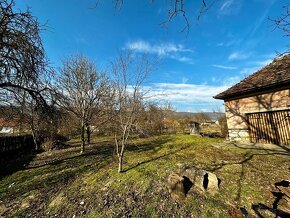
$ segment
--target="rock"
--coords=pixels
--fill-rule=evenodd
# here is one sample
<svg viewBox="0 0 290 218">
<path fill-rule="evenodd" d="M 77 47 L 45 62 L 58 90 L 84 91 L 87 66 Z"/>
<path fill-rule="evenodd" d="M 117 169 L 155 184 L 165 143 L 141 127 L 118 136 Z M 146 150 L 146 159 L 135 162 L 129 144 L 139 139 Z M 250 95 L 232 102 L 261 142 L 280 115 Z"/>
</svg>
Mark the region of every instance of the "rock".
<svg viewBox="0 0 290 218">
<path fill-rule="evenodd" d="M 216 175 L 208 171 L 203 170 L 195 168 L 196 167 L 189 167 L 191 168 L 186 168 L 180 173 L 183 175 L 187 177 L 191 180 L 193 184 L 199 191 L 204 192 L 208 192 L 213 195 L 219 190 L 219 186 L 221 181 Z"/>
<path fill-rule="evenodd" d="M 184 184 L 183 185 L 184 178 L 180 176 L 180 175 L 176 173 L 173 173 L 169 175 L 168 180 L 168 187 L 167 185 L 170 194 L 172 198 L 176 200 L 177 201 L 183 201 L 185 199 L 185 195 Z"/>
<path fill-rule="evenodd" d="M 241 213 L 241 211 L 239 209 L 235 208 L 231 208 L 228 210 L 228 214 L 229 212 L 230 217 L 235 218 L 244 218 L 245 217 L 243 213 Z"/>
<path fill-rule="evenodd" d="M 193 186 L 202 193 L 209 193 L 210 195 L 214 195 L 218 192 L 220 183 L 221 181 L 214 173 L 196 168 L 194 167 L 185 167 L 178 173 L 171 173 L 168 178 L 168 186 L 169 194 L 170 192 L 172 198 L 178 201 L 183 200 L 184 200 L 186 196 L 190 191 L 192 186 Z"/>
<path fill-rule="evenodd" d="M 290 214 L 290 199 L 287 197 L 282 198 L 279 202 L 279 203 L 277 207 L 277 209 L 286 213 Z"/>
<path fill-rule="evenodd" d="M 219 180 L 216 175 L 210 172 L 205 172 L 203 181 L 203 185 L 204 189 L 212 195 L 216 194 L 218 192 L 219 188 Z"/>
</svg>

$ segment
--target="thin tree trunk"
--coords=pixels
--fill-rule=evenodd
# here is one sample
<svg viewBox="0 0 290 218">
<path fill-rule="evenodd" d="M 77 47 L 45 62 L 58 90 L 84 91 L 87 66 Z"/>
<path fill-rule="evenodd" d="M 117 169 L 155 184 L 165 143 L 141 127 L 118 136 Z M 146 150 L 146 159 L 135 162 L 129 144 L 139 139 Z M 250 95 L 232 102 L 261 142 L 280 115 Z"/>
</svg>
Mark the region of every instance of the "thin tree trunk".
<svg viewBox="0 0 290 218">
<path fill-rule="evenodd" d="M 118 173 L 120 173 L 124 170 L 122 170 L 123 164 L 123 154 L 120 154 L 118 160 L 119 160 Z"/>
<path fill-rule="evenodd" d="M 85 147 L 85 126 L 83 121 L 82 120 L 81 133 L 81 152 L 79 153 L 84 153 Z"/>
<path fill-rule="evenodd" d="M 36 135 L 38 134 L 36 134 L 34 129 L 32 129 L 32 135 L 35 147 L 35 150 L 38 151 L 39 149 L 38 143 L 37 140 L 37 136 Z"/>
<path fill-rule="evenodd" d="M 125 145 L 124 138 L 121 143 L 122 143 L 121 145 L 121 149 L 120 153 L 118 150 L 119 154 L 118 156 L 119 162 L 118 172 L 120 173 L 124 170 L 122 169 L 123 165 L 123 161 L 124 151 Z"/>
<path fill-rule="evenodd" d="M 87 143 L 90 144 L 91 140 L 91 134 L 90 125 L 88 124 L 86 124 L 86 128 L 87 138 Z"/>
</svg>

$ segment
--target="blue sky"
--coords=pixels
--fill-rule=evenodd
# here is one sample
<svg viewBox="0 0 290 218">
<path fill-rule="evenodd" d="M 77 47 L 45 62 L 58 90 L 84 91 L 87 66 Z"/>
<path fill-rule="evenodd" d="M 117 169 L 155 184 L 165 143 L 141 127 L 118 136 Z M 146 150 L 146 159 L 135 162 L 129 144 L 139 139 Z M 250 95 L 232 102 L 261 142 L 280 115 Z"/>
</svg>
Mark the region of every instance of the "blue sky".
<svg viewBox="0 0 290 218">
<path fill-rule="evenodd" d="M 211 111 L 218 108 L 223 108 L 222 101 L 213 99 L 212 97 L 239 81 L 271 61 L 276 56 L 276 52 L 282 52 L 286 50 L 289 41 L 280 30 L 274 30 L 273 24 L 268 18 L 275 18 L 283 12 L 282 6 L 288 1 L 278 0 L 219 0 L 197 21 L 197 17 L 201 4 L 198 0 L 184 1 L 190 25 L 189 33 L 181 32 L 185 24 L 183 18 L 177 18 L 172 21 L 167 28 L 162 28 L 159 24 L 166 20 L 168 5 L 169 0 L 156 0 L 153 4 L 146 0 L 125 0 L 120 11 L 116 11 L 112 0 L 99 0 L 98 6 L 94 7 L 96 0 L 16 0 L 16 8 L 23 10 L 30 6 L 31 11 L 38 19 L 41 24 L 46 24 L 47 28 L 42 33 L 43 43 L 52 66 L 61 67 L 61 60 L 68 56 L 80 53 L 86 55 L 102 68 L 108 67 L 110 61 L 117 55 L 119 50 L 127 48 L 132 49 L 139 53 L 147 53 L 160 59 L 160 64 L 155 72 L 150 77 L 146 85 L 153 91 L 154 95 L 172 103 L 178 111 Z"/>
</svg>

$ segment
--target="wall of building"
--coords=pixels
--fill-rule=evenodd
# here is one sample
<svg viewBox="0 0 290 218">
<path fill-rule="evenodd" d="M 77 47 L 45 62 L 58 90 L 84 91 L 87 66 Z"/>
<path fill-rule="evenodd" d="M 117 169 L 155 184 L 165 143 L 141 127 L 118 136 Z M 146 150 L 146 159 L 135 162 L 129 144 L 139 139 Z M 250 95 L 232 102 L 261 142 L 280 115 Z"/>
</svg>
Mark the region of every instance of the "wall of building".
<svg viewBox="0 0 290 218">
<path fill-rule="evenodd" d="M 270 92 L 272 93 L 261 94 L 254 96 L 247 97 L 239 99 L 229 100 L 225 101 L 225 105 L 227 121 L 229 132 L 229 140 L 236 140 L 249 141 L 249 135 L 248 126 L 246 120 L 246 114 L 251 113 L 282 110 L 290 109 L 290 88 L 286 89 L 281 91 Z"/>
</svg>

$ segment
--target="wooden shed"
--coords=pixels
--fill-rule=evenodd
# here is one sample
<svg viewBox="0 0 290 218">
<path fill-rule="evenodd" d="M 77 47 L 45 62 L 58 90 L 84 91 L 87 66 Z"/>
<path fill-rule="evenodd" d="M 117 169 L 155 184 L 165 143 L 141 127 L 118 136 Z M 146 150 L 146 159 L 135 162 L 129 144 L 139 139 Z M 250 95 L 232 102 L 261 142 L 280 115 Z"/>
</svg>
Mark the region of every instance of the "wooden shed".
<svg viewBox="0 0 290 218">
<path fill-rule="evenodd" d="M 198 122 L 190 121 L 189 124 L 190 131 L 190 135 L 199 135 L 200 133 L 200 124 Z"/>
<path fill-rule="evenodd" d="M 263 143 L 271 143 L 283 145 L 290 145 L 290 53 L 279 58 L 273 60 L 273 62 L 259 70 L 223 92 L 213 97 L 215 98 L 224 100 L 228 127 L 229 140 L 239 140 Z"/>
</svg>

